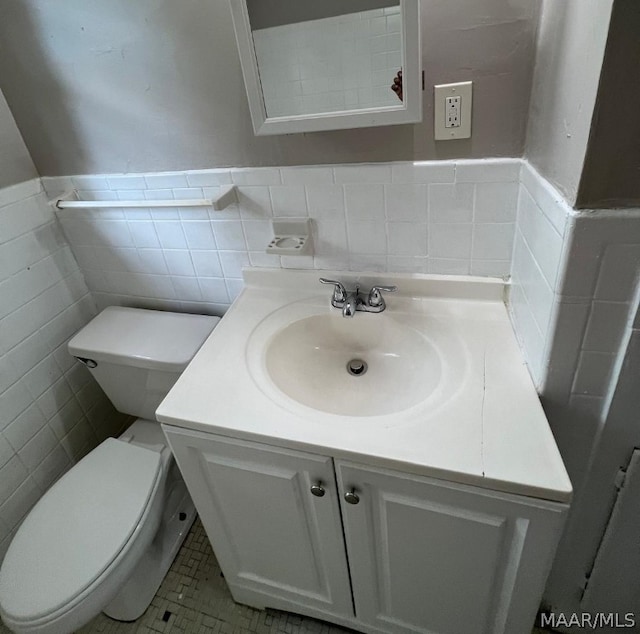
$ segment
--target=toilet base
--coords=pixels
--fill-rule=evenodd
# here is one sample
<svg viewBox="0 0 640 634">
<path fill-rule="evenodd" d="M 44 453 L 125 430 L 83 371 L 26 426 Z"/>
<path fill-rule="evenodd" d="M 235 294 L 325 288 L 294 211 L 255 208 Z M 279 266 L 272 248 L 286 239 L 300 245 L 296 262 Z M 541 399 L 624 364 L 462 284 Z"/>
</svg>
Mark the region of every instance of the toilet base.
<svg viewBox="0 0 640 634">
<path fill-rule="evenodd" d="M 187 535 L 196 517 L 196 510 L 175 461 L 167 477 L 165 497 L 166 502 L 160 525 L 153 541 L 136 566 L 133 572 L 118 594 L 103 610 L 106 615 L 118 621 L 133 621 L 139 618 L 149 606 Z"/>
</svg>

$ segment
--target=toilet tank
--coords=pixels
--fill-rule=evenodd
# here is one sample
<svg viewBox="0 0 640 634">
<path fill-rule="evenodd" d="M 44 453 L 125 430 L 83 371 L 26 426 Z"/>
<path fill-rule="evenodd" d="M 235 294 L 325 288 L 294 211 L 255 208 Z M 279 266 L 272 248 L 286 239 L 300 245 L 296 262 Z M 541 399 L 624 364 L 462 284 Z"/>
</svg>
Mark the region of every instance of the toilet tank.
<svg viewBox="0 0 640 634">
<path fill-rule="evenodd" d="M 99 384 L 118 411 L 134 416 L 155 421 L 155 411 L 220 319 L 216 317 L 119 307 L 107 307 L 70 340 L 68 347 L 70 353 L 85 363 Z"/>
</svg>

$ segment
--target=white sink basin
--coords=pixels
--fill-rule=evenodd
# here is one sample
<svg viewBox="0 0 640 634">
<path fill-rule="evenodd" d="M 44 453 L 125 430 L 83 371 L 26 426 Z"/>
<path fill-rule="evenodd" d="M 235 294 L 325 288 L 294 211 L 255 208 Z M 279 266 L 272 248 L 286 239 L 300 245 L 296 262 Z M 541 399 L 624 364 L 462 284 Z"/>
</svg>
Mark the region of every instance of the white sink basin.
<svg viewBox="0 0 640 634">
<path fill-rule="evenodd" d="M 293 399 L 309 407 L 331 413 L 358 416 L 382 415 L 404 410 L 426 399 L 436 388 L 442 377 L 442 367 L 439 354 L 426 338 L 413 328 L 401 328 L 399 324 L 381 315 L 358 314 L 352 318 L 344 319 L 337 310 L 335 315 L 315 315 L 298 320 L 285 327 L 272 338 L 265 351 L 265 366 L 271 379 L 279 389 Z"/>
<path fill-rule="evenodd" d="M 438 401 L 455 392 L 456 384 L 449 381 L 447 389 L 443 389 L 444 378 L 455 364 L 461 382 L 465 365 L 461 345 L 454 346 L 440 324 L 433 323 L 430 329 L 425 318 L 388 310 L 380 314 L 358 313 L 353 318 L 343 318 L 339 310 L 327 308 L 327 301 L 306 301 L 289 305 L 271 314 L 253 330 L 247 346 L 247 362 L 253 379 L 269 396 L 281 402 L 283 396 L 300 405 L 321 412 L 346 416 L 384 416 L 404 411 L 439 396 Z M 443 346 L 450 353 L 444 359 Z"/>
</svg>

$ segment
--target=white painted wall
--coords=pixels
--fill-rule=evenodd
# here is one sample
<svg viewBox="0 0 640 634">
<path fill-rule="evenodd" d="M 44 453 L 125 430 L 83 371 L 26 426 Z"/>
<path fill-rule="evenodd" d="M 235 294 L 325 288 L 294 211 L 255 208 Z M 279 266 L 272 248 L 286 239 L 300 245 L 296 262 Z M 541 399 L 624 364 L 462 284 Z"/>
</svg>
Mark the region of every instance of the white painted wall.
<svg viewBox="0 0 640 634">
<path fill-rule="evenodd" d="M 585 156 L 609 26 L 613 0 L 543 0 L 538 37 L 526 141 L 525 156 L 539 172 L 564 194 L 571 205 L 575 202 Z"/>
<path fill-rule="evenodd" d="M 37 176 L 35 167 L 2 92 L 0 90 L 0 188 L 19 183 L 23 181 L 32 179 Z"/>
</svg>

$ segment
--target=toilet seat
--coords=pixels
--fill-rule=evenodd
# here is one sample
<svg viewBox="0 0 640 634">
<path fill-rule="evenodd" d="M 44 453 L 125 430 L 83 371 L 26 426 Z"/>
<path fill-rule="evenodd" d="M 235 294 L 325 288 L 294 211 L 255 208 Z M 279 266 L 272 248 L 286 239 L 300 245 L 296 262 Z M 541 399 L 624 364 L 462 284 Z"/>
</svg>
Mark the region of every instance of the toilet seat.
<svg viewBox="0 0 640 634">
<path fill-rule="evenodd" d="M 85 604 L 103 602 L 118 591 L 121 575 L 115 574 L 138 539 L 144 541 L 149 530 L 144 521 L 154 506 L 153 502 L 165 476 L 162 453 L 110 437 L 84 458 L 46 493 L 31 511 L 17 532 L 5 557 L 0 578 L 0 612 L 8 625 L 21 632 L 46 632 L 55 622 L 59 632 L 75 621 L 72 613 L 82 604 L 83 613 L 90 607 Z"/>
</svg>

